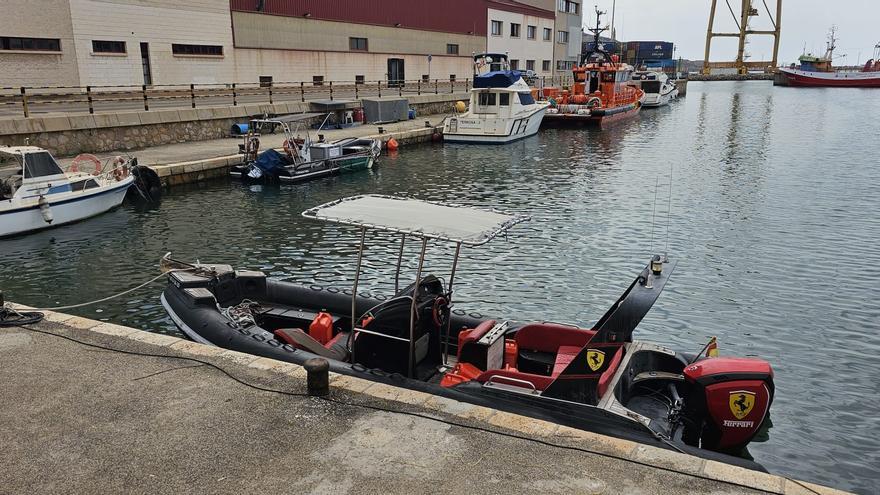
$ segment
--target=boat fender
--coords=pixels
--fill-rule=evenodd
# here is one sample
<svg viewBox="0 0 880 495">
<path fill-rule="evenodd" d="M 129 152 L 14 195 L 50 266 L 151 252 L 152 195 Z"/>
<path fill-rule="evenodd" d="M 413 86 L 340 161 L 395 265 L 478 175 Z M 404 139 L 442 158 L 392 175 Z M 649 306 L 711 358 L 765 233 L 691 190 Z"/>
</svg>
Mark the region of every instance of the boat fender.
<svg viewBox="0 0 880 495">
<path fill-rule="evenodd" d="M 49 202 L 45 196 L 41 195 L 39 198 L 38 203 L 43 220 L 48 224 L 51 224 L 54 220 L 52 212 L 50 208 Z"/>
<path fill-rule="evenodd" d="M 396 139 L 392 138 L 386 142 L 386 146 L 387 150 L 391 151 L 395 151 L 399 148 L 399 144 Z"/>
</svg>

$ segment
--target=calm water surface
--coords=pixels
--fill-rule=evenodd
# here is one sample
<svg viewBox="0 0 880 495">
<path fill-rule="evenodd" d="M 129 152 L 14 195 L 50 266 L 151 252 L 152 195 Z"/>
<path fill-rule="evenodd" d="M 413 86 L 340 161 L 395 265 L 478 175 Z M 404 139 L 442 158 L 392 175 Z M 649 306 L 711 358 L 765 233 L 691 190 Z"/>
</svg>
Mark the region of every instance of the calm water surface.
<svg viewBox="0 0 880 495">
<path fill-rule="evenodd" d="M 875 492 L 880 481 L 880 306 L 877 288 L 880 284 L 880 154 L 880 97 L 870 90 L 801 90 L 754 83 L 691 83 L 688 96 L 665 109 L 643 111 L 641 116 L 610 131 L 550 130 L 509 146 L 428 145 L 403 150 L 373 171 L 292 187 L 249 187 L 223 180 L 170 191 L 156 209 L 123 208 L 90 221 L 0 243 L 1 286 L 10 300 L 40 306 L 75 303 L 113 293 L 155 276 L 157 259 L 170 250 L 178 257 L 264 270 L 273 276 L 323 285 L 348 286 L 353 272 L 356 232 L 343 227 L 320 225 L 300 217 L 301 210 L 339 197 L 362 193 L 402 194 L 530 214 L 534 220 L 515 228 L 509 237 L 466 252 L 457 281 L 460 308 L 513 318 L 593 323 L 624 289 L 653 252 L 667 250 L 679 264 L 665 292 L 635 335 L 695 353 L 713 334 L 719 337 L 721 354 L 757 356 L 773 362 L 777 387 L 770 440 L 750 447 L 752 455 L 774 472 L 866 493 Z M 81 310 L 78 314 L 162 332 L 177 333 L 159 303 L 159 283 L 129 298 Z M 367 250 L 367 289 L 389 291 L 393 249 L 378 246 Z M 448 272 L 451 249 L 438 245 L 427 268 L 439 274 Z M 413 242 L 408 268 L 415 273 Z"/>
</svg>

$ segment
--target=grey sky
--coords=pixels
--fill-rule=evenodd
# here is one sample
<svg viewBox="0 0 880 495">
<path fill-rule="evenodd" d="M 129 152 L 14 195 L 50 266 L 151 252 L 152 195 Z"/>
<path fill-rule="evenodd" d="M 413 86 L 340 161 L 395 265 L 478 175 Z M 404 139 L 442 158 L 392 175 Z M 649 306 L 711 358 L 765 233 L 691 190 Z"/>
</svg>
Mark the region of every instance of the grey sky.
<svg viewBox="0 0 880 495">
<path fill-rule="evenodd" d="M 807 51 L 823 53 L 828 30 L 833 23 L 837 26 L 838 47 L 836 65 L 863 63 L 872 56 L 873 48 L 880 40 L 880 0 L 783 0 L 782 31 L 779 59 L 784 63 L 796 61 L 806 44 Z M 710 5 L 710 0 L 617 0 L 615 22 L 618 40 L 654 40 L 671 41 L 676 44 L 676 55 L 684 58 L 702 60 Z M 737 39 L 714 38 L 711 58 L 716 61 L 731 60 L 736 56 Z M 747 51 L 751 53 L 751 60 L 769 59 L 772 49 L 772 36 L 752 36 Z M 736 32 L 736 26 L 724 0 L 718 0 L 715 31 Z M 584 24 L 595 24 L 594 4 L 609 12 L 605 23 L 610 23 L 612 0 L 583 0 Z M 763 3 L 757 1 L 754 6 L 759 9 L 759 15 L 750 22 L 753 29 L 771 29 Z M 741 0 L 728 0 L 736 13 Z M 775 0 L 766 0 L 771 9 L 775 7 Z"/>
</svg>

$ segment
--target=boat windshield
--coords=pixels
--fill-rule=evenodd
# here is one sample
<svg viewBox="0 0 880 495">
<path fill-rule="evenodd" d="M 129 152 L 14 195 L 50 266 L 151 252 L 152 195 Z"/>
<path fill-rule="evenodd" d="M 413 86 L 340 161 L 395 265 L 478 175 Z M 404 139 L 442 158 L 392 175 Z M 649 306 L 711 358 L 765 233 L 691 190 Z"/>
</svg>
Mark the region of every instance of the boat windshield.
<svg viewBox="0 0 880 495">
<path fill-rule="evenodd" d="M 41 152 L 28 153 L 24 155 L 25 162 L 24 173 L 24 178 L 34 178 L 47 176 L 60 175 L 64 173 L 52 156 L 46 151 L 39 151 Z"/>
</svg>

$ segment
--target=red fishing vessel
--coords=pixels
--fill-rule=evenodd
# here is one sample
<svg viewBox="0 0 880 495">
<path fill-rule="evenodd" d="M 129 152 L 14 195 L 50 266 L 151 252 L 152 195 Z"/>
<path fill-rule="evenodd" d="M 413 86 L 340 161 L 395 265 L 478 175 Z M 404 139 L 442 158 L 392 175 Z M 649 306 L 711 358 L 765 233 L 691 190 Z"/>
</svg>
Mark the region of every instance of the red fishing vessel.
<svg viewBox="0 0 880 495">
<path fill-rule="evenodd" d="M 596 9 L 597 18 L 596 27 L 589 29 L 594 35 L 595 49 L 584 56 L 583 63 L 573 69 L 574 82 L 570 90 L 560 91 L 556 88 L 542 88 L 544 95 L 551 104 L 544 117 L 545 123 L 577 123 L 592 124 L 601 126 L 636 115 L 640 109 L 643 91 L 631 85 L 633 67 L 620 61 L 618 55 L 610 55 L 603 49 L 599 39 L 600 34 L 608 28 L 600 28 L 600 16 L 605 13 Z"/>
<path fill-rule="evenodd" d="M 832 64 L 834 51 L 836 47 L 835 31 L 833 27 L 830 32 L 825 55 L 820 57 L 809 54 L 805 54 L 799 57 L 800 66 L 780 67 L 774 77 L 774 85 L 785 86 L 812 87 L 880 87 L 880 45 L 876 46 L 873 58 L 867 61 L 860 71 L 856 70 L 839 70 L 834 68 Z"/>
</svg>

